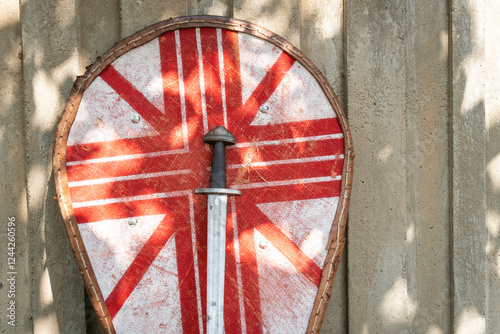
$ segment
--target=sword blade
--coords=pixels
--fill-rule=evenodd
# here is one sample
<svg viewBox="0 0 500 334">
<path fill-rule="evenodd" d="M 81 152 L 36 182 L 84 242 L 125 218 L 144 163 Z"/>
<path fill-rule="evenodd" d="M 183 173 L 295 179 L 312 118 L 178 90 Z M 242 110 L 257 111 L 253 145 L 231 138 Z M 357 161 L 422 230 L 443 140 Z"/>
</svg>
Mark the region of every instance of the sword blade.
<svg viewBox="0 0 500 334">
<path fill-rule="evenodd" d="M 226 235 L 227 199 L 227 195 L 209 194 L 208 197 L 207 220 L 207 293 L 207 334 L 219 334 L 223 333 L 224 323 L 224 281 Z"/>
</svg>

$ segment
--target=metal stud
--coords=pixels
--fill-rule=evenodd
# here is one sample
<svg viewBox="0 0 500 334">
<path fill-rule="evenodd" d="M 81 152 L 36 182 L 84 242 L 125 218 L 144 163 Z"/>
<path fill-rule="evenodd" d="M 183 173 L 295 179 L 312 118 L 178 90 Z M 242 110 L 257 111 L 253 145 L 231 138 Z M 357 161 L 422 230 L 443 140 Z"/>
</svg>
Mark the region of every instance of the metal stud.
<svg viewBox="0 0 500 334">
<path fill-rule="evenodd" d="M 134 226 L 137 225 L 138 221 L 136 218 L 130 218 L 128 222 L 128 223 L 130 226 Z"/>
<path fill-rule="evenodd" d="M 259 107 L 259 111 L 263 113 L 267 113 L 269 110 L 269 106 L 263 105 Z"/>
<path fill-rule="evenodd" d="M 263 241 L 259 242 L 259 247 L 262 249 L 266 249 L 268 246 L 268 242 L 266 241 Z"/>
<path fill-rule="evenodd" d="M 134 123 L 138 123 L 141 119 L 141 118 L 138 114 L 134 114 L 131 119 L 131 122 Z"/>
</svg>

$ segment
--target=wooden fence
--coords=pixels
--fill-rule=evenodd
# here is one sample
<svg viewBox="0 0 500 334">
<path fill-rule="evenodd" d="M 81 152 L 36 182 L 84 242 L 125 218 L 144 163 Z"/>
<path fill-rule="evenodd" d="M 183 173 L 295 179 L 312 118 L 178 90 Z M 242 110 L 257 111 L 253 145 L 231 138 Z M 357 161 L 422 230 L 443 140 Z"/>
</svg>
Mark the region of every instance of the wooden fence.
<svg viewBox="0 0 500 334">
<path fill-rule="evenodd" d="M 177 16 L 203 14 L 229 16 L 257 23 L 281 35 L 303 51 L 328 78 L 348 115 L 356 154 L 354 180 L 347 235 L 348 242 L 321 333 L 500 333 L 500 50 L 500 2 L 484 0 L 404 0 L 388 1 L 366 0 L 228 0 L 224 1 L 94 0 L 0 0 L 0 133 L 1 179 L 0 220 L 0 329 L 2 333 L 100 333 L 94 314 L 86 303 L 83 286 L 69 244 L 56 200 L 51 166 L 55 129 L 73 82 L 96 58 L 123 38 L 155 22 Z M 8 324 L 9 282 L 7 222 L 13 216 L 16 226 L 15 271 L 16 328 Z"/>
</svg>

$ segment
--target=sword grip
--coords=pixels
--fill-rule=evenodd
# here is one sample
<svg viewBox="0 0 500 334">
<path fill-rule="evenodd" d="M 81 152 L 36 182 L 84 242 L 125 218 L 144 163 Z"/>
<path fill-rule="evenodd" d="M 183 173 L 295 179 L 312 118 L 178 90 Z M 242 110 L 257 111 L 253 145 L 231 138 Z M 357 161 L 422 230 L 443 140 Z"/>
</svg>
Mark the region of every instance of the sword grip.
<svg viewBox="0 0 500 334">
<path fill-rule="evenodd" d="M 214 143 L 214 149 L 213 153 L 211 174 L 210 181 L 210 188 L 226 188 L 226 170 L 225 149 L 225 145 L 219 141 Z"/>
</svg>

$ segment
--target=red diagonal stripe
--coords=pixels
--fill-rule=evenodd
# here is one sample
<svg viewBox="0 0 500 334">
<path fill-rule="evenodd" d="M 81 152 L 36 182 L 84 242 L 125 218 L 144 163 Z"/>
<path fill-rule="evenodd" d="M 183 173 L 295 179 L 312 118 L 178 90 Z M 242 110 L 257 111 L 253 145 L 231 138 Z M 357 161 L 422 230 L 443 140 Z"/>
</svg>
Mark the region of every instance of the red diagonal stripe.
<svg viewBox="0 0 500 334">
<path fill-rule="evenodd" d="M 320 282 L 322 269 L 310 258 L 294 243 L 285 235 L 281 231 L 278 227 L 268 220 L 268 222 L 256 226 L 256 229 L 280 251 L 294 266 L 314 284 L 318 287 Z"/>
<path fill-rule="evenodd" d="M 283 52 L 281 54 L 245 103 L 242 108 L 237 119 L 232 119 L 234 128 L 247 128 L 253 120 L 261 105 L 265 103 L 274 92 L 295 62 L 295 59 Z"/>
<path fill-rule="evenodd" d="M 105 70 L 101 72 L 100 77 L 113 89 L 139 114 L 160 134 L 166 135 L 174 128 L 165 118 L 162 112 L 159 110 L 140 92 L 110 64 Z"/>
<path fill-rule="evenodd" d="M 243 220 L 245 220 L 245 224 L 249 227 L 253 225 L 266 239 L 270 241 L 277 250 L 284 255 L 299 272 L 308 278 L 311 282 L 317 286 L 319 286 L 322 269 L 310 258 L 293 242 L 264 214 L 257 208 L 253 210 L 247 210 L 242 215 Z"/>
<path fill-rule="evenodd" d="M 174 232 L 173 217 L 167 214 L 145 244 L 130 266 L 109 295 L 106 300 L 106 302 L 111 318 L 113 319 L 133 291 L 161 250 Z"/>
</svg>

